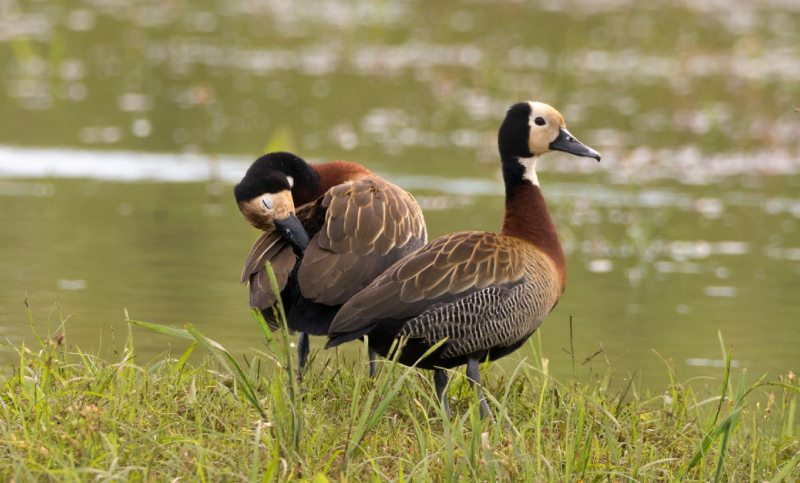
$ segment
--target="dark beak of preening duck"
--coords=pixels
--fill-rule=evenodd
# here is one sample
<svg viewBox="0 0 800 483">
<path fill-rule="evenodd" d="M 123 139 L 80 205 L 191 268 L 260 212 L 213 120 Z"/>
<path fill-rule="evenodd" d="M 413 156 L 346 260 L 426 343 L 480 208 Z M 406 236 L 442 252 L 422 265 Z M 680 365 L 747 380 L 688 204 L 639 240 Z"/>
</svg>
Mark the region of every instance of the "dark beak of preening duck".
<svg viewBox="0 0 800 483">
<path fill-rule="evenodd" d="M 286 219 L 282 220 L 275 219 L 274 223 L 278 232 L 287 242 L 291 244 L 295 252 L 298 256 L 302 256 L 309 242 L 309 236 L 299 220 L 294 214 L 290 214 Z"/>
<path fill-rule="evenodd" d="M 560 128 L 558 137 L 550 143 L 549 148 L 551 150 L 563 151 L 577 156 L 594 158 L 599 162 L 601 158 L 600 154 L 596 151 L 580 142 L 565 129 L 564 127 Z"/>
</svg>

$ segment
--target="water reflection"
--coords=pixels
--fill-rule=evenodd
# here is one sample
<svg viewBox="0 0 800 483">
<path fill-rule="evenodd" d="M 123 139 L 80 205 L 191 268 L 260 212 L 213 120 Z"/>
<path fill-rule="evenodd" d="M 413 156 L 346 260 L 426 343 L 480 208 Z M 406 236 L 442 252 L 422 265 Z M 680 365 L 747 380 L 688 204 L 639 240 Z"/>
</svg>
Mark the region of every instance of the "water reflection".
<svg viewBox="0 0 800 483">
<path fill-rule="evenodd" d="M 205 0 L 191 4 L 147 4 L 93 3 L 91 8 L 74 8 L 59 2 L 10 2 L 0 22 L 0 43 L 8 45 L 0 60 L 7 74 L 0 102 L 4 111 L 30 121 L 3 127 L 0 143 L 113 145 L 159 151 L 179 149 L 249 153 L 263 146 L 264 138 L 288 127 L 298 147 L 323 156 L 358 149 L 400 156 L 414 148 L 425 150 L 452 147 L 475 150 L 489 138 L 504 107 L 517 98 L 535 95 L 558 104 L 572 122 L 598 129 L 587 141 L 609 148 L 624 148 L 611 157 L 626 160 L 617 172 L 676 157 L 675 169 L 724 162 L 780 173 L 796 168 L 798 117 L 794 111 L 799 95 L 800 59 L 796 26 L 800 13 L 792 2 L 744 2 L 718 10 L 716 2 L 664 2 L 648 6 L 629 1 L 505 3 L 464 2 L 447 9 L 419 1 L 397 3 L 297 2 L 238 2 L 232 5 Z M 43 138 L 29 130 L 42 110 L 59 131 Z M 682 170 L 689 182 L 710 182 L 707 175 Z"/>
</svg>

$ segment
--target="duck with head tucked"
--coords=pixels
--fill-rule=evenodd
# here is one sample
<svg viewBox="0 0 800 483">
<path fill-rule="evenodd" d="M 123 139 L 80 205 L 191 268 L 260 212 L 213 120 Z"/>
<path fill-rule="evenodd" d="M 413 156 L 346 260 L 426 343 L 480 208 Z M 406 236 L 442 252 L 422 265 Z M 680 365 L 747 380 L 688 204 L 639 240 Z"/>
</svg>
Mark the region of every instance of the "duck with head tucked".
<svg viewBox="0 0 800 483">
<path fill-rule="evenodd" d="M 260 157 L 252 164 L 234 191 L 240 211 L 251 224 L 264 232 L 251 248 L 242 273 L 242 282 L 250 285 L 250 306 L 261 311 L 271 328 L 278 328 L 272 309 L 277 300 L 268 281 L 265 263 L 271 262 L 280 290 L 289 329 L 300 332 L 298 351 L 300 371 L 304 367 L 309 349 L 309 335 L 325 335 L 338 309 L 354 294 L 365 287 L 393 263 L 423 246 L 428 238 L 421 208 L 408 192 L 378 176 L 359 164 L 345 161 L 311 164 L 291 153 L 275 152 Z M 370 372 L 375 373 L 374 353 L 370 352 Z"/>
<path fill-rule="evenodd" d="M 339 310 L 329 329 L 327 348 L 367 335 L 371 349 L 386 356 L 396 338 L 405 341 L 398 358 L 401 363 L 434 370 L 436 394 L 449 414 L 445 390 L 449 379 L 445 369 L 467 364 L 467 377 L 478 386 L 481 415 L 492 415 L 480 386 L 479 362 L 501 358 L 519 348 L 538 327 L 557 303 L 564 290 L 566 279 L 565 256 L 536 175 L 536 163 L 540 156 L 553 150 L 600 160 L 599 153 L 580 142 L 568 131 L 563 117 L 555 108 L 540 102 L 521 102 L 510 107 L 498 132 L 498 144 L 505 187 L 505 212 L 500 233 L 470 231 L 453 233 L 439 238 L 393 265 L 365 288 L 350 298 Z M 443 344 L 422 360 L 424 354 L 442 340 Z"/>
</svg>

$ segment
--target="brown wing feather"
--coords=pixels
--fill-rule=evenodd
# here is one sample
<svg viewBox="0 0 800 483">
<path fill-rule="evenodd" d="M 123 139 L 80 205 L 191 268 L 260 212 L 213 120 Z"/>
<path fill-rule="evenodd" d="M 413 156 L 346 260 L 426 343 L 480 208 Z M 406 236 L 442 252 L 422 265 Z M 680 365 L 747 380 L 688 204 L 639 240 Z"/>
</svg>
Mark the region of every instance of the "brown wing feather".
<svg viewBox="0 0 800 483">
<path fill-rule="evenodd" d="M 430 306 L 451 301 L 456 297 L 487 286 L 511 284 L 521 280 L 525 274 L 524 254 L 529 249 L 520 240 L 487 232 L 458 232 L 439 238 L 391 267 L 363 290 L 351 298 L 338 313 L 330 328 L 329 335 L 358 331 L 378 320 L 387 318 L 400 319 L 414 316 Z"/>
<path fill-rule="evenodd" d="M 411 195 L 395 185 L 375 176 L 368 176 L 332 187 L 324 196 L 321 205 L 325 211 L 325 220 L 321 228 L 308 245 L 299 270 L 298 279 L 303 295 L 316 302 L 331 305 L 340 305 L 368 284 L 394 262 L 424 245 L 428 237 L 421 209 Z"/>
<path fill-rule="evenodd" d="M 265 265 L 269 260 L 275 274 L 279 290 L 284 290 L 290 274 L 296 262 L 296 258 L 290 245 L 283 240 L 276 232 L 269 232 L 261 235 L 254 244 L 245 263 L 241 279 L 243 283 L 248 283 L 250 290 L 250 306 L 261 310 L 271 307 L 277 299 L 270 286 Z"/>
<path fill-rule="evenodd" d="M 241 276 L 241 283 L 247 283 L 250 277 L 253 273 L 257 272 L 259 268 L 264 266 L 264 261 L 275 255 L 286 245 L 280 235 L 274 232 L 268 233 L 264 233 L 256 240 L 251 249 L 245 262 Z"/>
</svg>

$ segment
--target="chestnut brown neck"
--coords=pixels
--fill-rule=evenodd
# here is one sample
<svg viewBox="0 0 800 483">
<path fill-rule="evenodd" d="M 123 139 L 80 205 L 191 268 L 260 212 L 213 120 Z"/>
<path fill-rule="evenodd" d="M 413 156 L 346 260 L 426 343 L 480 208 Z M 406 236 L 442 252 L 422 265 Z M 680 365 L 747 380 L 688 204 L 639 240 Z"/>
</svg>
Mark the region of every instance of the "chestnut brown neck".
<svg viewBox="0 0 800 483">
<path fill-rule="evenodd" d="M 506 190 L 506 209 L 501 234 L 512 236 L 523 239 L 531 243 L 551 258 L 564 280 L 565 276 L 565 256 L 556 229 L 549 212 L 541 189 L 527 180 L 520 180 L 514 183 L 507 183 Z"/>
<path fill-rule="evenodd" d="M 334 161 L 327 163 L 317 163 L 309 165 L 319 174 L 320 181 L 318 190 L 315 194 L 314 198 L 321 196 L 331 188 L 342 183 L 362 177 L 372 173 L 363 166 L 355 162 L 343 161 Z"/>
</svg>

